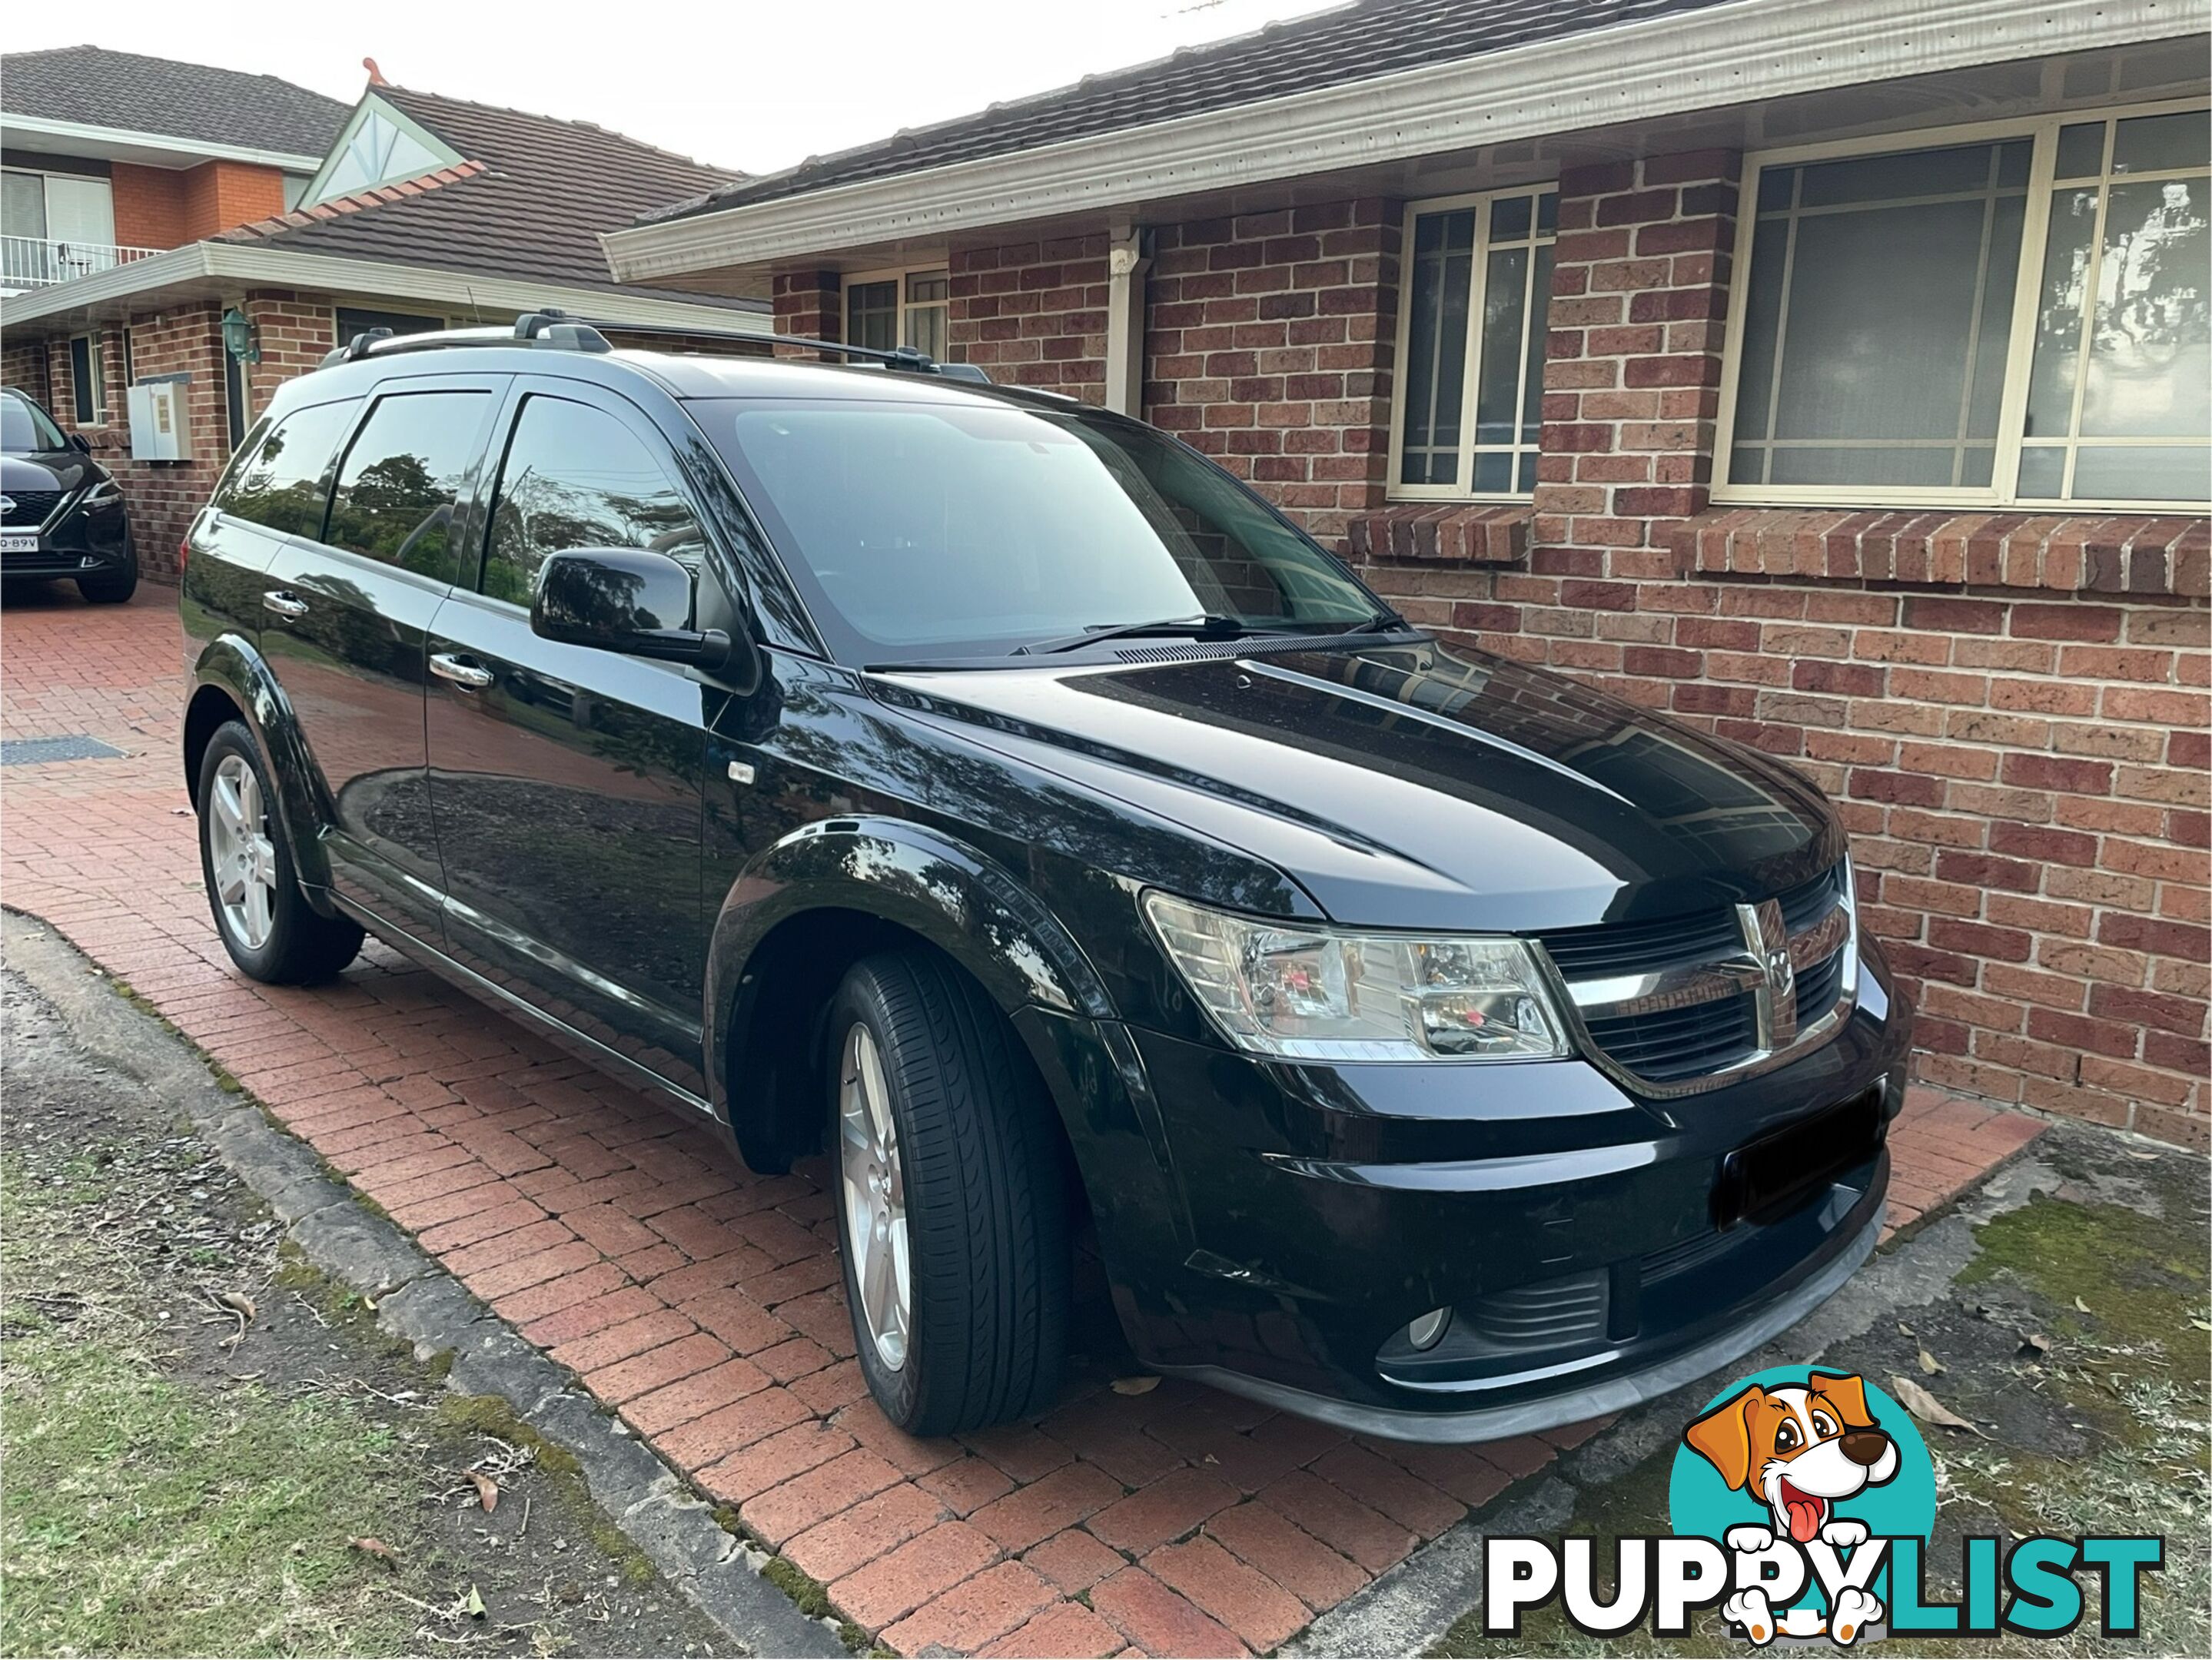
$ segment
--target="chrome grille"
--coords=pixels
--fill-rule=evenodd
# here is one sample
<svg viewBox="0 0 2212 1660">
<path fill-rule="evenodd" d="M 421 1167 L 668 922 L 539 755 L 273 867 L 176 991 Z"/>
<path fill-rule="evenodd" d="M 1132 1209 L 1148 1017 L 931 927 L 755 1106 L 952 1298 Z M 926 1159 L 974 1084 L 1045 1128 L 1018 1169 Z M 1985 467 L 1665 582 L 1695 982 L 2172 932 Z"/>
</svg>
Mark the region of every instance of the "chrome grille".
<svg viewBox="0 0 2212 1660">
<path fill-rule="evenodd" d="M 1689 1093 L 1765 1067 L 1826 1041 L 1841 1023 L 1856 991 L 1855 924 L 1847 862 L 1771 900 L 1673 920 L 1565 931 L 1541 937 L 1595 1055 L 1632 1085 L 1663 1095 Z"/>
</svg>

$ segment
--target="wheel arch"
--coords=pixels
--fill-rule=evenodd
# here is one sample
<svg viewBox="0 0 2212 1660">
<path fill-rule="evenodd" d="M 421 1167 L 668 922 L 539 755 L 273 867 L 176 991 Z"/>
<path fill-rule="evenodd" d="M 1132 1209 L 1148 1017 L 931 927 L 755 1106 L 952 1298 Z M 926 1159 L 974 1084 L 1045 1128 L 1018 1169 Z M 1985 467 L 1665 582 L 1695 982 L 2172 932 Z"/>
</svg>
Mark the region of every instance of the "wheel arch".
<svg viewBox="0 0 2212 1660">
<path fill-rule="evenodd" d="M 181 734 L 181 755 L 187 792 L 197 812 L 199 769 L 216 731 L 228 720 L 241 720 L 252 731 L 273 773 L 276 806 L 283 818 L 296 872 L 311 904 L 320 914 L 333 914 L 325 896 L 331 873 L 319 830 L 331 819 L 331 803 L 319 798 L 319 780 L 291 705 L 265 660 L 251 644 L 234 634 L 217 635 L 204 647 L 193 667 L 193 689 L 188 700 Z"/>
<path fill-rule="evenodd" d="M 850 965 L 875 952 L 921 945 L 940 952 L 976 982 L 1005 1015 L 1032 1006 L 1107 1019 L 1114 1015 L 1101 978 L 1066 930 L 1039 899 L 981 852 L 921 825 L 888 818 L 856 818 L 817 823 L 763 851 L 732 887 L 716 920 L 709 952 L 705 1017 L 708 1070 L 716 1111 L 726 1119 L 748 1164 L 776 1171 L 811 1147 L 820 1115 L 815 1088 L 829 1002 Z"/>
</svg>

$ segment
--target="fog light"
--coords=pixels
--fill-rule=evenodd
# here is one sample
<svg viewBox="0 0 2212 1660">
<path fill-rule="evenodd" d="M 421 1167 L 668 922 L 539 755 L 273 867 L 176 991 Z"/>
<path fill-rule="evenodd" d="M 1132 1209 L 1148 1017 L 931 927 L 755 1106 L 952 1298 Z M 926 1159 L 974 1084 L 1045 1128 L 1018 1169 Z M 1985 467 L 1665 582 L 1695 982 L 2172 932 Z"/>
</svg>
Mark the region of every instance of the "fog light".
<svg viewBox="0 0 2212 1660">
<path fill-rule="evenodd" d="M 1407 1339 L 1414 1349 L 1425 1351 L 1433 1347 L 1440 1340 L 1449 1323 L 1451 1310 L 1448 1308 L 1439 1308 L 1413 1321 L 1406 1329 Z"/>
</svg>

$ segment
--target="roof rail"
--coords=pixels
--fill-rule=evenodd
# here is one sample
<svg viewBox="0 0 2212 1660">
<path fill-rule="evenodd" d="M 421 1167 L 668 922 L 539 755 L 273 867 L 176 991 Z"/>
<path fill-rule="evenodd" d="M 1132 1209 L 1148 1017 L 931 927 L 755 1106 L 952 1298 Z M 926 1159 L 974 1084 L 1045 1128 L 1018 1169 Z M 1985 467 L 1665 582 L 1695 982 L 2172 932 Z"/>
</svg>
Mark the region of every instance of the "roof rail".
<svg viewBox="0 0 2212 1660">
<path fill-rule="evenodd" d="M 763 347 L 788 346 L 879 363 L 889 369 L 988 385 L 990 376 L 978 365 L 941 362 L 911 347 L 881 349 L 803 337 L 732 329 L 714 329 L 678 325 L 637 324 L 611 319 L 578 318 L 552 307 L 521 313 L 510 328 L 490 326 L 395 335 L 389 327 L 377 327 L 356 335 L 323 358 L 322 368 L 354 362 L 368 356 L 463 347 L 524 346 L 602 354 L 613 350 L 606 331 L 652 337 L 731 340 Z"/>
<path fill-rule="evenodd" d="M 763 345 L 794 347 L 879 363 L 891 368 L 981 384 L 990 384 L 988 374 L 978 365 L 942 362 L 913 347 L 873 348 L 812 337 L 744 330 L 705 328 L 680 325 L 643 325 L 598 319 L 576 320 L 597 329 L 651 337 L 723 339 Z"/>
</svg>

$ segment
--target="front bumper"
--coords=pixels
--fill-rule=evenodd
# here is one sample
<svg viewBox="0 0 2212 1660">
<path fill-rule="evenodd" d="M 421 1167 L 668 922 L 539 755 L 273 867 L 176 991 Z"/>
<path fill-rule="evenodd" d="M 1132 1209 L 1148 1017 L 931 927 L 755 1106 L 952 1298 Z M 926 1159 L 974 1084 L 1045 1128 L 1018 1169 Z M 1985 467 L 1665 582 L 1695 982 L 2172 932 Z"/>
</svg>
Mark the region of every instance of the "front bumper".
<svg viewBox="0 0 2212 1660">
<path fill-rule="evenodd" d="M 1869 953 L 1862 1002 L 1834 1040 L 1777 1071 L 1694 1098 L 1638 1101 L 1590 1064 L 1291 1067 L 1124 1027 L 1182 1212 L 1176 1226 L 1119 1227 L 1124 1204 L 1094 1205 L 1124 1327 L 1146 1363 L 1356 1430 L 1422 1442 L 1492 1440 L 1615 1411 L 1711 1371 L 1792 1324 L 1841 1286 L 1878 1240 L 1889 1169 L 1884 1134 L 1903 1099 L 1911 1018 Z M 1407 1340 L 1407 1323 L 1440 1308 L 1453 1311 L 1443 1338 L 1424 1351 Z M 1765 1190 L 1744 1195 L 1748 1168 Z"/>
<path fill-rule="evenodd" d="M 7 526 L 0 534 L 9 539 L 35 537 L 33 547 L 0 550 L 0 575 L 9 579 L 69 579 L 122 574 L 131 567 L 131 552 L 126 512 L 120 500 L 100 505 L 72 507 L 43 529 L 27 526 Z"/>
</svg>

